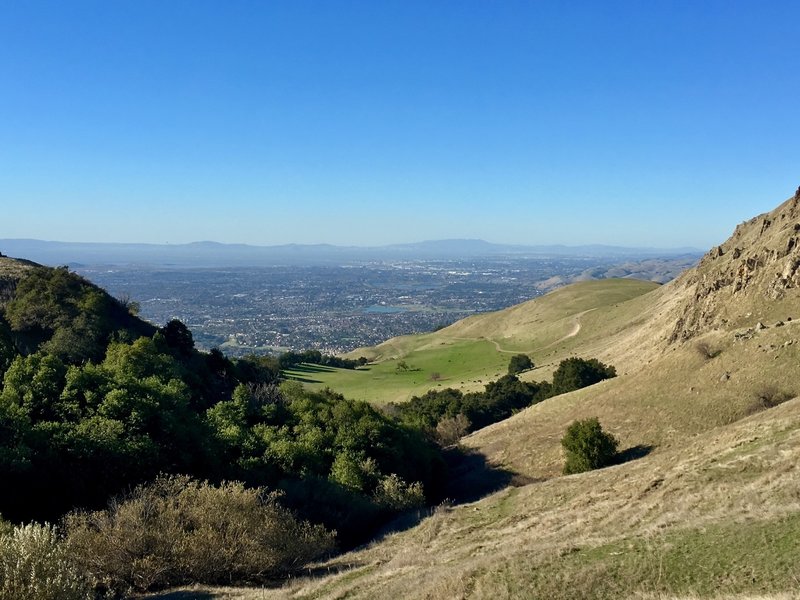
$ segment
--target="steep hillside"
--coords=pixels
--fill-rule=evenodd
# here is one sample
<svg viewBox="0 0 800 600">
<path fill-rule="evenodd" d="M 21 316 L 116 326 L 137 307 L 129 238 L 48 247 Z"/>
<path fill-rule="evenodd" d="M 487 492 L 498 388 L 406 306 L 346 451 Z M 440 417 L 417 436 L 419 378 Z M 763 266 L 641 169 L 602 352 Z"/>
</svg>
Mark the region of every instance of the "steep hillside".
<svg viewBox="0 0 800 600">
<path fill-rule="evenodd" d="M 800 189 L 796 194 L 773 211 L 759 216 L 739 225 L 729 239 L 706 255 L 696 269 L 690 270 L 675 283 L 691 291 L 691 298 L 683 304 L 681 314 L 671 334 L 671 341 L 686 340 L 713 329 L 729 329 L 753 325 L 753 317 L 765 322 L 777 319 L 785 319 L 797 306 L 800 283 Z"/>
<path fill-rule="evenodd" d="M 467 445 L 485 453 L 492 462 L 530 477 L 547 477 L 558 473 L 561 458 L 558 442 L 565 427 L 574 419 L 597 415 L 627 445 L 656 446 L 730 422 L 800 393 L 796 370 L 800 360 L 800 292 L 797 287 L 800 252 L 797 242 L 800 229 L 799 196 L 795 196 L 773 211 L 742 224 L 728 241 L 708 253 L 698 266 L 660 289 L 639 298 L 641 313 L 602 343 L 589 343 L 580 348 L 581 353 L 595 355 L 618 366 L 622 376 L 538 405 L 504 422 L 483 429 L 464 441 Z"/>
</svg>

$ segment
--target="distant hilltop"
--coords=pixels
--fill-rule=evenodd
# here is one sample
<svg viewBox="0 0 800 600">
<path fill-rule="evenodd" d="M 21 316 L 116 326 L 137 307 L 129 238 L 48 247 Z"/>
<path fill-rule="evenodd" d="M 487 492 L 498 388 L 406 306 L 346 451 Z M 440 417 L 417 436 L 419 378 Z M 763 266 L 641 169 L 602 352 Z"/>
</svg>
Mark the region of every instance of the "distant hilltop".
<svg viewBox="0 0 800 600">
<path fill-rule="evenodd" d="M 594 257 L 644 258 L 689 255 L 700 257 L 704 251 L 694 248 L 637 248 L 597 245 L 570 246 L 562 245 L 515 245 L 497 244 L 477 239 L 432 240 L 415 243 L 367 247 L 320 244 L 292 244 L 269 246 L 259 246 L 202 241 L 185 244 L 139 244 L 41 241 L 32 239 L 0 239 L 0 252 L 8 256 L 22 256 L 47 265 L 83 265 L 193 267 L 269 266 L 291 264 L 324 264 L 371 260 L 445 259 L 513 255 L 519 257 Z"/>
</svg>

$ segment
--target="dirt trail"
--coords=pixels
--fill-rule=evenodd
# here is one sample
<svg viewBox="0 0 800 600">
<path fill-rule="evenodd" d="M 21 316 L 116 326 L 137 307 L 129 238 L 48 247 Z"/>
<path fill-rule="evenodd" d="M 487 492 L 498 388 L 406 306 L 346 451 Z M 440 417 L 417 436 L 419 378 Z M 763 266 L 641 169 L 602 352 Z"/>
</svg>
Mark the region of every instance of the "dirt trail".
<svg viewBox="0 0 800 600">
<path fill-rule="evenodd" d="M 575 315 L 575 322 L 571 331 L 561 338 L 541 348 L 538 350 L 543 350 L 559 344 L 565 341 L 578 335 L 579 332 L 581 331 L 582 325 L 579 319 L 590 312 L 591 312 L 597 309 L 593 308 L 581 312 Z"/>
<path fill-rule="evenodd" d="M 529 350 L 526 352 L 531 352 L 539 351 L 550 348 L 578 335 L 581 330 L 582 326 L 579 320 L 581 317 L 592 311 L 596 310 L 596 308 L 592 308 L 581 312 L 575 315 L 574 316 L 575 321 L 571 330 L 563 337 L 545 346 Z M 517 354 L 521 352 L 520 350 L 511 350 L 503 349 L 498 341 L 486 339 L 494 345 L 496 350 L 501 353 Z M 454 337 L 453 340 L 472 341 L 476 341 L 476 338 L 458 337 Z"/>
</svg>

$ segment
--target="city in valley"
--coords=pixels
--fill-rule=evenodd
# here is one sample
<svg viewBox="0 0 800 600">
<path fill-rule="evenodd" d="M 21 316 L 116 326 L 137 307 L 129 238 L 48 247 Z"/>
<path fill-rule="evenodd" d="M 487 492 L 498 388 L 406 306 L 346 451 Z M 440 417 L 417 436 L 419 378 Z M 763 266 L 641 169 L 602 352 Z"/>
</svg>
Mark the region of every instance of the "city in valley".
<svg viewBox="0 0 800 600">
<path fill-rule="evenodd" d="M 583 279 L 631 276 L 665 282 L 696 260 L 696 255 L 627 261 L 618 257 L 537 257 L 507 256 L 432 259 L 355 261 L 341 264 L 213 268 L 97 266 L 73 267 L 76 271 L 116 295 L 138 303 L 141 317 L 159 325 L 177 317 L 192 329 L 197 345 L 202 348 L 220 347 L 227 355 L 280 352 L 289 349 L 317 349 L 329 353 L 341 353 L 380 342 L 394 336 L 435 330 L 472 314 L 500 309 L 533 298 L 560 284 Z"/>
</svg>

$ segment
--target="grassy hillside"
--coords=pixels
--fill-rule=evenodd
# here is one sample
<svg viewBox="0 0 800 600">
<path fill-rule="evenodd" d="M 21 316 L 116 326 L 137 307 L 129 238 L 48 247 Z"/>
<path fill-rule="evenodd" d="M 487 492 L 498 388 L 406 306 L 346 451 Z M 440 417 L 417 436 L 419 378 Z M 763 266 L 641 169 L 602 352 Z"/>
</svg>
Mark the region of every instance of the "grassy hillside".
<svg viewBox="0 0 800 600">
<path fill-rule="evenodd" d="M 476 390 L 505 373 L 511 355 L 521 352 L 529 354 L 538 367 L 526 377 L 547 378 L 560 360 L 569 355 L 602 345 L 621 328 L 635 324 L 638 315 L 656 299 L 647 294 L 661 287 L 655 283 L 624 279 L 577 283 L 506 310 L 469 317 L 435 333 L 394 338 L 377 346 L 353 351 L 349 357 L 365 356 L 375 363 L 363 369 L 353 370 L 308 367 L 288 373 L 312 386 L 330 387 L 349 397 L 381 404 L 390 401 L 403 401 L 437 387 L 454 387 L 464 390 Z M 401 361 L 408 365 L 409 370 L 397 369 Z"/>
<path fill-rule="evenodd" d="M 788 598 L 797 585 L 796 563 L 800 549 L 800 398 L 729 425 L 710 429 L 705 436 L 688 437 L 636 461 L 598 471 L 509 488 L 474 503 L 455 507 L 440 506 L 410 530 L 392 534 L 371 546 L 317 566 L 327 576 L 295 581 L 278 590 L 203 590 L 211 598 L 229 599 L 342 598 L 552 598 L 556 599 L 605 598 Z"/>
<path fill-rule="evenodd" d="M 273 591 L 209 590 L 209 597 L 237 598 L 772 598 L 796 597 L 800 548 L 800 389 L 800 193 L 771 212 L 741 224 L 730 240 L 707 254 L 698 266 L 667 285 L 648 290 L 642 283 L 606 281 L 575 285 L 511 309 L 462 321 L 433 335 L 394 339 L 371 350 L 369 357 L 389 363 L 425 356 L 433 363 L 437 350 L 481 342 L 495 347 L 492 355 L 527 350 L 538 364 L 552 363 L 567 355 L 595 356 L 618 367 L 620 377 L 545 401 L 463 439 L 463 445 L 486 457 L 491 465 L 516 473 L 516 485 L 464 506 L 438 508 L 412 527 L 318 566 L 319 576 L 293 582 Z M 560 477 L 563 461 L 559 441 L 568 424 L 586 416 L 598 416 L 604 427 L 619 437 L 627 462 L 605 470 Z M 548 371 L 543 367 L 527 374 L 534 378 Z"/>
</svg>

